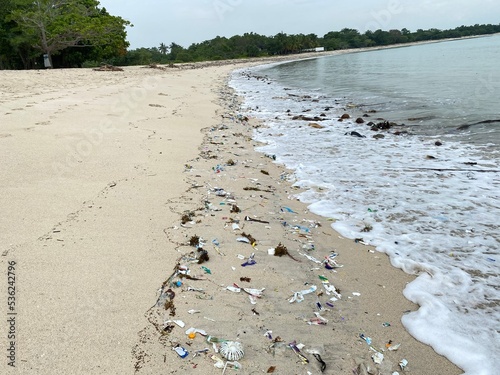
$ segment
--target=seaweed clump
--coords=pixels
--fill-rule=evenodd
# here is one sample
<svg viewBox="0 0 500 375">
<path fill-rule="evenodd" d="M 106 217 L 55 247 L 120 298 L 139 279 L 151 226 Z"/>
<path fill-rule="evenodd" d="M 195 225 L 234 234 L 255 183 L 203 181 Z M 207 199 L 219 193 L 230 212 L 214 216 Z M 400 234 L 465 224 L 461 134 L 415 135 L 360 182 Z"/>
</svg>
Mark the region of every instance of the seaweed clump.
<svg viewBox="0 0 500 375">
<path fill-rule="evenodd" d="M 287 247 L 285 246 L 280 242 L 275 248 L 275 252 L 274 255 L 277 256 L 281 257 L 285 255 L 289 256 L 292 259 L 296 261 L 299 261 L 291 255 L 288 251 Z"/>
<path fill-rule="evenodd" d="M 255 243 L 256 245 L 257 240 L 252 236 L 250 234 L 246 234 L 244 231 L 242 234 L 241 232 L 241 236 L 246 237 L 250 242 L 250 244 L 252 244 L 252 247 Z"/>
<path fill-rule="evenodd" d="M 190 238 L 189 245 L 195 247 L 199 245 L 200 237 L 196 235 L 195 235 Z"/>
</svg>

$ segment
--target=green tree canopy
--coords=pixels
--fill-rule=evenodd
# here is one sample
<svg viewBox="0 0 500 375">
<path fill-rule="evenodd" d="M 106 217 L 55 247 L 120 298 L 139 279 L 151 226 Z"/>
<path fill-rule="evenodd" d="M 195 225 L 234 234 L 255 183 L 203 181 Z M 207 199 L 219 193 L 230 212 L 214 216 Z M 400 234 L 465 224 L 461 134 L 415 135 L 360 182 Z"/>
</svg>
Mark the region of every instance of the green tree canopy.
<svg viewBox="0 0 500 375">
<path fill-rule="evenodd" d="M 103 8 L 99 8 L 99 1 L 95 0 L 8 0 L 8 14 L 4 16 L 3 26 L 9 24 L 9 43 L 13 50 L 19 51 L 21 46 L 29 46 L 32 54 L 46 54 L 51 62 L 52 56 L 70 47 L 91 47 L 103 57 L 124 54 L 128 45 L 125 28 L 131 24 L 120 17 L 112 16 Z"/>
</svg>

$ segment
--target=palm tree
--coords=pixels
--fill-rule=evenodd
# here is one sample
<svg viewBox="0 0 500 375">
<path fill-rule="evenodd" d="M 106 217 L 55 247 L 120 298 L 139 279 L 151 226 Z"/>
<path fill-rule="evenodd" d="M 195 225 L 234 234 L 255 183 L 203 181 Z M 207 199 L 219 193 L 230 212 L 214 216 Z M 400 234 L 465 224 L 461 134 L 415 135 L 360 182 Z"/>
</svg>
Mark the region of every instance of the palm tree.
<svg viewBox="0 0 500 375">
<path fill-rule="evenodd" d="M 159 50 L 163 55 L 166 55 L 168 51 L 168 46 L 163 43 L 160 43 Z"/>
</svg>

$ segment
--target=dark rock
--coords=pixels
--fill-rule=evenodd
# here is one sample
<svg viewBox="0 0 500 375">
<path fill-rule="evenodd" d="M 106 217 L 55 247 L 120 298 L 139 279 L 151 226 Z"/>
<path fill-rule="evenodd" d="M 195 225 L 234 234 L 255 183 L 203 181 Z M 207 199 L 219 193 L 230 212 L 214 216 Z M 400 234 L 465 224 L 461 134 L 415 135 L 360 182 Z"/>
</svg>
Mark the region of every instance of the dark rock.
<svg viewBox="0 0 500 375">
<path fill-rule="evenodd" d="M 357 118 L 355 122 L 359 124 L 361 124 L 365 122 L 363 118 L 359 117 L 360 118 Z"/>
<path fill-rule="evenodd" d="M 350 115 L 346 113 L 344 114 L 339 118 L 342 119 L 349 119 L 350 117 Z"/>
<path fill-rule="evenodd" d="M 372 136 L 373 138 L 378 139 L 382 139 L 386 137 L 384 136 L 386 135 L 382 134 L 378 133 L 380 134 L 376 134 Z"/>
<path fill-rule="evenodd" d="M 359 133 L 355 131 L 353 131 L 345 133 L 345 135 L 350 135 L 356 137 L 362 138 L 366 138 L 366 136 L 362 135 Z"/>
</svg>

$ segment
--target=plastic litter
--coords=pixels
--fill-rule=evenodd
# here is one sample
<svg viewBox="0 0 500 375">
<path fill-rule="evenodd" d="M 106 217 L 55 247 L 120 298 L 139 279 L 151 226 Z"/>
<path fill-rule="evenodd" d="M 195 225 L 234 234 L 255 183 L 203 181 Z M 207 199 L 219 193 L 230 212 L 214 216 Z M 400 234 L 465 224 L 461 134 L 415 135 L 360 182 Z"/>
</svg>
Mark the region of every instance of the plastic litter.
<svg viewBox="0 0 500 375">
<path fill-rule="evenodd" d="M 393 351 L 397 351 L 401 346 L 401 344 L 391 344 L 393 345 L 389 345 L 388 348 L 387 346 L 388 350 Z"/>
<path fill-rule="evenodd" d="M 168 320 L 164 322 L 164 326 L 168 325 L 170 323 L 174 323 L 180 327 L 183 328 L 185 327 L 185 323 L 181 320 Z"/>
<path fill-rule="evenodd" d="M 318 264 L 322 264 L 323 262 L 320 261 L 314 257 L 304 253 L 300 253 L 299 251 L 299 255 L 306 257 L 308 259 L 313 262 Z"/>
<path fill-rule="evenodd" d="M 365 334 L 360 334 L 359 337 L 365 341 L 367 341 L 365 342 L 369 345 L 371 345 L 372 341 L 372 339 L 371 338 L 364 335 Z"/>
<path fill-rule="evenodd" d="M 271 222 L 262 220 L 252 218 L 248 216 L 245 216 L 244 220 L 247 221 L 257 222 L 260 223 L 268 224 Z"/>
<path fill-rule="evenodd" d="M 293 211 L 291 208 L 287 207 L 282 207 L 281 210 L 282 212 L 286 212 L 293 213 L 297 214 L 297 212 Z"/>
<path fill-rule="evenodd" d="M 326 325 L 328 322 L 328 320 L 320 315 L 317 311 L 313 313 L 317 316 L 315 318 L 311 318 L 308 322 L 309 325 Z"/>
<path fill-rule="evenodd" d="M 239 293 L 241 292 L 241 288 L 232 286 L 227 286 L 226 289 L 230 291 L 235 293 Z"/>
<path fill-rule="evenodd" d="M 187 350 L 180 346 L 177 346 L 172 348 L 181 358 L 186 358 L 189 354 L 189 352 Z"/>
<path fill-rule="evenodd" d="M 381 364 L 382 363 L 384 359 L 384 355 L 382 353 L 378 352 L 376 352 L 376 353 L 372 355 L 372 360 L 373 358 L 374 363 L 379 364 Z"/>
<path fill-rule="evenodd" d="M 203 269 L 206 274 L 212 274 L 210 269 L 204 266 L 200 267 Z"/>
<path fill-rule="evenodd" d="M 304 299 L 304 295 L 306 295 L 315 292 L 317 289 L 318 288 L 314 285 L 308 289 L 297 292 L 294 292 L 294 293 L 293 297 L 289 299 L 290 304 L 291 303 L 296 302 L 302 302 Z"/>
<path fill-rule="evenodd" d="M 240 265 L 244 267 L 249 266 L 256 264 L 256 261 L 254 259 L 255 253 L 252 253 L 248 259 L 247 261 Z"/>
<path fill-rule="evenodd" d="M 242 242 L 250 244 L 250 240 L 248 238 L 244 237 L 240 237 L 236 239 L 238 242 Z"/>
<path fill-rule="evenodd" d="M 304 365 L 309 363 L 309 361 L 300 351 L 295 341 L 291 343 L 289 343 L 289 346 L 300 359 Z"/>
<path fill-rule="evenodd" d="M 205 336 L 208 334 L 204 330 L 191 327 L 187 330 L 186 330 L 185 334 L 188 335 L 192 333 L 198 333 L 203 336 Z"/>
<path fill-rule="evenodd" d="M 399 363 L 399 368 L 400 366 L 401 370 L 403 370 L 407 367 L 408 363 L 409 362 L 405 359 L 402 359 Z"/>
</svg>

